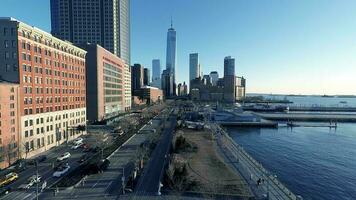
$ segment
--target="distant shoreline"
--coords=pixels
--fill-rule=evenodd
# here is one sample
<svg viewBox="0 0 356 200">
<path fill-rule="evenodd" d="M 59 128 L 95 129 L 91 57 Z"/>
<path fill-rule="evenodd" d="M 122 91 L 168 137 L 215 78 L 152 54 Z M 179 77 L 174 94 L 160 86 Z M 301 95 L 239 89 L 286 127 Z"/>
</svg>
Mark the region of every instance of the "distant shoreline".
<svg viewBox="0 0 356 200">
<path fill-rule="evenodd" d="M 295 94 L 274 94 L 258 93 L 247 93 L 246 96 L 278 96 L 295 97 L 321 97 L 338 98 L 356 98 L 356 95 L 311 95 Z"/>
</svg>

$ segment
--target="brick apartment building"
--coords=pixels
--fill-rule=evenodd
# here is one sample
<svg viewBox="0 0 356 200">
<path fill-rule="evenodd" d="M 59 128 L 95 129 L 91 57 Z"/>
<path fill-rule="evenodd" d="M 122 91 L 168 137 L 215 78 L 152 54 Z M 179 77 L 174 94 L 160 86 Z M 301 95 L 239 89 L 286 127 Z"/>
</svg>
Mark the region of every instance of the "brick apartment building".
<svg viewBox="0 0 356 200">
<path fill-rule="evenodd" d="M 68 42 L 56 38 L 48 33 L 12 18 L 0 18 L 0 79 L 7 82 L 18 83 L 20 88 L 19 97 L 19 125 L 18 150 L 21 157 L 30 157 L 47 150 L 66 141 L 76 138 L 83 133 L 77 129 L 78 125 L 86 125 L 86 100 L 85 59 L 86 51 L 75 46 Z"/>
<path fill-rule="evenodd" d="M 0 82 L 0 168 L 2 169 L 7 167 L 17 160 L 19 153 L 18 151 L 19 139 L 19 85 L 17 84 L 6 82 Z"/>
</svg>

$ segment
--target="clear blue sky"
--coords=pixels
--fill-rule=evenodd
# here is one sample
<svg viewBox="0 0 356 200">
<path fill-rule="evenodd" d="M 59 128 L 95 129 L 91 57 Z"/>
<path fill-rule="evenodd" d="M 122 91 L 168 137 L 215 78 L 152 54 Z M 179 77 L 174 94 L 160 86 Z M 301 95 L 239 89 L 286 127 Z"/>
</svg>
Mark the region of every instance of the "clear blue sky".
<svg viewBox="0 0 356 200">
<path fill-rule="evenodd" d="M 236 57 L 236 73 L 247 78 L 247 92 L 325 94 L 356 94 L 356 0 L 271 0 L 267 1 L 259 0 L 132 0 L 131 9 L 131 63 L 140 63 L 150 68 L 152 58 L 159 58 L 165 66 L 166 34 L 170 24 L 170 17 L 173 16 L 174 26 L 177 32 L 177 48 L 178 56 L 177 75 L 178 81 L 188 81 L 189 53 L 196 52 L 200 53 L 200 61 L 204 73 L 208 73 L 214 69 L 223 74 L 223 58 L 228 55 Z M 5 16 L 12 16 L 50 32 L 50 23 L 49 0 L 1 0 L 0 15 Z"/>
</svg>

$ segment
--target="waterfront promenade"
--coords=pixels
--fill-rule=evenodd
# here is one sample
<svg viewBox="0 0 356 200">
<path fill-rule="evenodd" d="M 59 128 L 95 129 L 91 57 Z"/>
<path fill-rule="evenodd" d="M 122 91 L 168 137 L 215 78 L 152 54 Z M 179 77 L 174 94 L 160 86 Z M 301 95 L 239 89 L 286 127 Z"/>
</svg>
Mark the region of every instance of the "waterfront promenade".
<svg viewBox="0 0 356 200">
<path fill-rule="evenodd" d="M 346 114 L 326 113 L 253 113 L 260 117 L 264 119 L 270 120 L 285 121 L 304 121 L 323 122 L 356 122 L 356 115 L 354 114 Z"/>
<path fill-rule="evenodd" d="M 210 124 L 210 126 L 215 135 L 220 152 L 224 157 L 229 164 L 238 171 L 245 178 L 252 190 L 257 199 L 261 199 L 296 200 L 301 199 L 294 194 L 280 182 L 278 180 L 273 174 L 268 171 L 259 163 L 248 154 L 242 147 L 235 143 L 225 131 L 219 126 L 215 124 Z"/>
</svg>

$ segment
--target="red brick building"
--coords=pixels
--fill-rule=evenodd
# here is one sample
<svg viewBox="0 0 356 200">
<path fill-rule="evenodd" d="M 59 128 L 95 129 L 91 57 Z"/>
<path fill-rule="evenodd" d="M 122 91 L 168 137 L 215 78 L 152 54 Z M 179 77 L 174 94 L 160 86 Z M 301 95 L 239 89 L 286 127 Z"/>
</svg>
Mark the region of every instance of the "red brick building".
<svg viewBox="0 0 356 200">
<path fill-rule="evenodd" d="M 86 123 L 86 92 L 85 69 L 85 58 L 86 52 L 68 42 L 57 39 L 48 33 L 12 18 L 0 18 L 0 71 L 1 79 L 6 81 L 19 83 L 20 91 L 19 98 L 20 102 L 19 115 L 20 128 L 19 137 L 19 151 L 22 157 L 29 157 L 37 154 L 71 139 L 78 137 L 82 133 L 75 128 Z"/>
<path fill-rule="evenodd" d="M 17 160 L 18 157 L 19 133 L 19 86 L 20 85 L 6 82 L 0 82 L 0 168 L 2 169 L 7 167 Z"/>
</svg>

